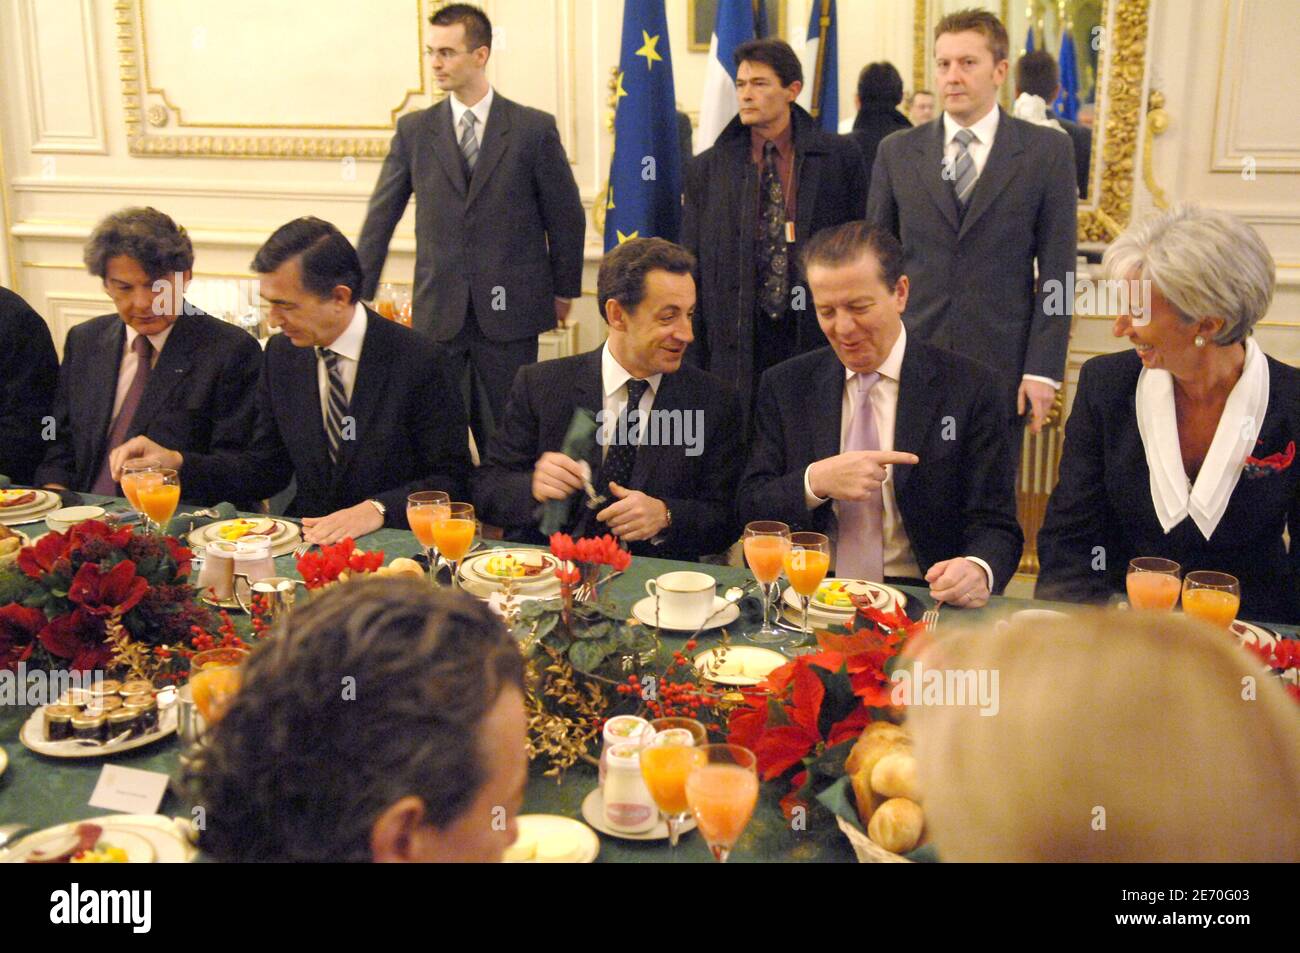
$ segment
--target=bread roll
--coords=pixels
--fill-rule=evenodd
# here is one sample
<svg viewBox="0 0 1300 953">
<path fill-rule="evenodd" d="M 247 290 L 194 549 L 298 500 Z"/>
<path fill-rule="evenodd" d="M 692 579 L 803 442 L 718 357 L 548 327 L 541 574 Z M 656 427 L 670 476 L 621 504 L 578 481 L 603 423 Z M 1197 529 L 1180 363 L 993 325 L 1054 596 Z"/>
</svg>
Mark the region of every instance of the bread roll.
<svg viewBox="0 0 1300 953">
<path fill-rule="evenodd" d="M 912 801 L 904 798 L 892 798 L 883 802 L 872 816 L 867 826 L 868 837 L 879 846 L 888 851 L 898 854 L 903 854 L 913 849 L 920 842 L 924 824 L 924 816 L 921 807 Z"/>
<path fill-rule="evenodd" d="M 868 725 L 852 749 L 845 763 L 846 774 L 855 774 L 865 766 L 868 773 L 880 757 L 900 746 L 906 746 L 910 751 L 910 739 L 903 728 L 886 721 L 876 721 Z"/>
<path fill-rule="evenodd" d="M 889 798 L 905 798 L 919 803 L 921 798 L 916 779 L 916 761 L 910 751 L 895 751 L 885 755 L 877 760 L 871 772 L 870 779 L 871 788 L 877 793 Z"/>
</svg>

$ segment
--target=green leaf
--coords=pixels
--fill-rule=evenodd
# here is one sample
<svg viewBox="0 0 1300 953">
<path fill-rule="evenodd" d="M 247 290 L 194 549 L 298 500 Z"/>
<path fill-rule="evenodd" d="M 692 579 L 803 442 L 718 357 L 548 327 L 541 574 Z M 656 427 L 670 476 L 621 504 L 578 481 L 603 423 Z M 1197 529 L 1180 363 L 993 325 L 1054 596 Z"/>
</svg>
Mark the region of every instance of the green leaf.
<svg viewBox="0 0 1300 953">
<path fill-rule="evenodd" d="M 857 739 L 851 739 L 825 749 L 821 755 L 809 766 L 810 776 L 819 775 L 824 778 L 839 778 L 844 776 L 844 765 Z"/>
<path fill-rule="evenodd" d="M 767 698 L 768 715 L 766 723 L 767 727 L 775 727 L 787 725 L 791 723 L 784 709 L 778 701 L 772 697 Z"/>
<path fill-rule="evenodd" d="M 586 673 L 591 673 L 597 670 L 615 649 L 614 639 L 595 639 L 576 642 L 569 649 L 568 656 L 570 663 L 576 670 Z"/>
</svg>

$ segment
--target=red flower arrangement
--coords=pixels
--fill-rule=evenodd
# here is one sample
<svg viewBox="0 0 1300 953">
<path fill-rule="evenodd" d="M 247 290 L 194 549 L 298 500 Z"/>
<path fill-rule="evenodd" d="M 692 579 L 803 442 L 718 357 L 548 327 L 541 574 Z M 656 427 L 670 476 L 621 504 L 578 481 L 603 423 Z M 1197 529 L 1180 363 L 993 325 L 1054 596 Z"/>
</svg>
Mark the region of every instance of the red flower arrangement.
<svg viewBox="0 0 1300 953">
<path fill-rule="evenodd" d="M 732 711 L 728 721 L 729 741 L 755 752 L 759 777 L 768 782 L 803 766 L 791 779 L 791 789 L 780 803 L 788 817 L 796 804 L 807 804 L 819 788 L 839 777 L 852 744 L 871 721 L 884 716 L 884 709 L 890 706 L 890 672 L 906 641 L 924 628 L 920 623 L 914 623 L 900 610 L 881 612 L 860 602 L 852 633 L 818 631 L 817 638 L 821 651 L 796 658 L 772 672 L 759 688 L 761 693 L 747 696 L 744 704 Z"/>
<path fill-rule="evenodd" d="M 50 669 L 92 670 L 112 665 L 116 653 L 110 635 L 120 630 L 129 644 L 141 646 L 147 654 L 157 647 L 184 643 L 195 626 L 205 630 L 213 624 L 213 614 L 195 601 L 195 591 L 187 584 L 192 553 L 173 538 L 134 533 L 130 528 L 114 529 L 99 521 L 88 521 L 64 533 L 51 532 L 19 552 L 15 569 L 0 573 L 0 668 L 14 669 L 22 661 Z"/>
<path fill-rule="evenodd" d="M 1263 458 L 1257 458 L 1250 456 L 1246 457 L 1244 474 L 1249 478 L 1260 477 L 1279 472 L 1290 468 L 1295 458 L 1296 448 L 1295 441 L 1291 440 L 1284 451 L 1272 454 Z"/>
<path fill-rule="evenodd" d="M 319 589 L 352 575 L 374 573 L 383 565 L 384 551 L 370 552 L 357 550 L 353 539 L 346 538 L 338 543 L 322 547 L 317 551 L 311 551 L 298 558 L 296 566 L 308 590 Z"/>
<path fill-rule="evenodd" d="M 1300 640 L 1279 638 L 1272 646 L 1261 645 L 1257 642 L 1247 644 L 1246 648 L 1257 656 L 1266 665 L 1275 670 L 1277 674 L 1283 677 L 1283 686 L 1290 696 L 1300 703 L 1300 677 L 1293 680 L 1287 680 L 1285 674 L 1288 670 L 1297 670 L 1298 677 L 1300 674 Z"/>
</svg>

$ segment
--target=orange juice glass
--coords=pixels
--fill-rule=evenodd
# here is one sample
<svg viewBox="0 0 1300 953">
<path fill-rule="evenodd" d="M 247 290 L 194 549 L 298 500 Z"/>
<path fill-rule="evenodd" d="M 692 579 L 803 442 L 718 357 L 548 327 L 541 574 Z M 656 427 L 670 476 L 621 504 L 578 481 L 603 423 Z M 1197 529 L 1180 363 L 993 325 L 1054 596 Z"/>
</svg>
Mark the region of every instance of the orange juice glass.
<svg viewBox="0 0 1300 953">
<path fill-rule="evenodd" d="M 787 524 L 774 521 L 757 521 L 748 523 L 744 530 L 743 547 L 746 561 L 764 592 L 763 607 L 763 620 L 760 629 L 747 637 L 758 644 L 774 644 L 784 640 L 783 634 L 777 631 L 770 621 L 770 609 L 784 563 L 784 558 L 790 549 L 790 530 Z"/>
<path fill-rule="evenodd" d="M 686 784 L 692 770 L 701 757 L 701 751 L 707 740 L 707 733 L 702 724 L 694 719 L 672 717 L 656 719 L 651 722 L 654 732 L 642 733 L 639 758 L 643 778 L 667 825 L 671 847 L 676 848 L 682 826 L 691 811 L 686 795 Z"/>
<path fill-rule="evenodd" d="M 791 533 L 791 549 L 783 557 L 785 575 L 799 596 L 802 608 L 802 629 L 805 634 L 811 632 L 808 620 L 811 597 L 824 580 L 829 569 L 831 552 L 829 538 L 823 534 L 811 532 Z M 792 647 L 802 644 L 805 638 L 804 634 L 799 634 L 787 644 Z"/>
<path fill-rule="evenodd" d="M 434 518 L 432 527 L 435 545 L 444 558 L 451 564 L 453 588 L 459 588 L 458 571 L 460 562 L 472 547 L 476 529 L 474 508 L 470 503 L 452 502 L 446 505 L 445 516 L 441 512 Z"/>
<path fill-rule="evenodd" d="M 724 863 L 749 822 L 756 805 L 759 789 L 756 771 L 756 758 L 752 751 L 738 745 L 719 744 L 705 746 L 696 750 L 698 757 L 687 779 L 686 796 L 701 832 L 716 860 Z"/>
<path fill-rule="evenodd" d="M 179 502 L 181 488 L 176 470 L 161 468 L 137 478 L 136 495 L 143 511 L 156 527 L 160 534 L 165 532 L 165 526 L 174 514 Z"/>
<path fill-rule="evenodd" d="M 210 726 L 220 720 L 239 689 L 242 679 L 241 666 L 248 656 L 247 649 L 219 648 L 196 654 L 191 661 L 191 671 L 189 682 L 194 703 L 206 723 Z"/>
<path fill-rule="evenodd" d="M 156 460 L 145 458 L 138 458 L 127 461 L 123 466 L 123 470 L 120 482 L 124 495 L 133 509 L 139 514 L 144 512 L 137 495 L 136 490 L 144 475 L 159 470 L 159 464 Z"/>
<path fill-rule="evenodd" d="M 450 517 L 448 506 L 451 497 L 444 491 L 421 491 L 408 495 L 406 513 L 409 526 L 423 548 L 429 567 L 430 577 L 435 589 L 438 585 L 437 581 L 436 562 L 437 557 L 434 524 L 439 520 L 444 520 Z"/>
<path fill-rule="evenodd" d="M 1126 587 L 1130 605 L 1135 609 L 1170 610 L 1177 604 L 1181 590 L 1181 566 L 1174 561 L 1153 557 L 1139 557 L 1130 561 L 1126 578 Z"/>
<path fill-rule="evenodd" d="M 1204 620 L 1224 629 L 1229 628 L 1237 616 L 1240 606 L 1240 584 L 1236 578 L 1227 574 L 1215 572 L 1198 571 L 1187 574 L 1183 582 L 1182 606 L 1185 613 Z"/>
</svg>

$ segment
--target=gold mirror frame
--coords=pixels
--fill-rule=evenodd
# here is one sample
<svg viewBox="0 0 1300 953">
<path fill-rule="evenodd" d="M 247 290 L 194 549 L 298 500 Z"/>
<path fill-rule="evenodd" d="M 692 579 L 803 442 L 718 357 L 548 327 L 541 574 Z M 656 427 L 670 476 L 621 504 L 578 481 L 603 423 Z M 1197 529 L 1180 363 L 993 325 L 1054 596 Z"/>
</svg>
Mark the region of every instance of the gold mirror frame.
<svg viewBox="0 0 1300 953">
<path fill-rule="evenodd" d="M 428 77 L 421 52 L 421 88 L 407 90 L 384 124 L 363 127 L 287 124 L 276 128 L 335 132 L 379 130 L 382 134 L 376 135 L 223 135 L 219 133 L 167 135 L 153 131 L 172 123 L 183 127 L 180 109 L 167 98 L 166 91 L 149 86 L 145 41 L 145 21 L 142 0 L 114 0 L 114 18 L 129 154 L 144 157 L 217 156 L 235 158 L 335 159 L 382 159 L 388 153 L 392 131 L 398 118 L 416 98 L 428 95 Z M 414 0 L 419 48 L 423 50 L 422 24 L 434 10 L 446 4 L 446 0 Z M 241 123 L 215 127 L 224 130 L 256 130 L 268 127 L 257 124 Z M 161 98 L 162 103 L 147 104 L 150 94 Z"/>
<path fill-rule="evenodd" d="M 1103 19 L 1110 42 L 1098 83 L 1100 92 L 1094 130 L 1102 130 L 1100 158 L 1094 148 L 1090 181 L 1101 183 L 1095 194 L 1079 202 L 1077 239 L 1081 242 L 1110 242 L 1129 224 L 1132 215 L 1134 184 L 1137 171 L 1137 149 L 1141 124 L 1149 19 L 1149 0 L 1102 0 Z M 927 87 L 927 67 L 931 60 L 929 37 L 933 25 L 928 21 L 929 0 L 914 0 L 914 50 L 913 89 Z M 1009 0 L 1001 0 L 1001 18 L 1009 23 Z"/>
</svg>

